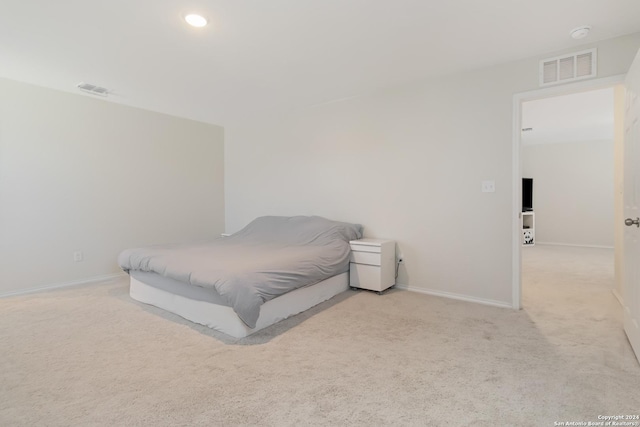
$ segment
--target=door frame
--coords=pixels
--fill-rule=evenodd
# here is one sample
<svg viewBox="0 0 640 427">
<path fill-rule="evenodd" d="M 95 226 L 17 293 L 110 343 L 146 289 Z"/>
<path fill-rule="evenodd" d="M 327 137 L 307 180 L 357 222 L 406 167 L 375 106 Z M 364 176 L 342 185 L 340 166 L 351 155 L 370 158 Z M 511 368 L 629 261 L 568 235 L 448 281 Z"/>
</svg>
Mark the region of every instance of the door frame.
<svg viewBox="0 0 640 427">
<path fill-rule="evenodd" d="M 518 310 L 522 308 L 522 284 L 521 278 L 522 256 L 521 231 L 520 227 L 522 163 L 521 151 L 522 145 L 521 139 L 522 119 L 522 104 L 527 101 L 535 100 L 587 91 L 613 87 L 620 84 L 624 84 L 625 74 L 589 80 L 518 93 L 513 95 L 512 160 L 512 308 Z"/>
</svg>

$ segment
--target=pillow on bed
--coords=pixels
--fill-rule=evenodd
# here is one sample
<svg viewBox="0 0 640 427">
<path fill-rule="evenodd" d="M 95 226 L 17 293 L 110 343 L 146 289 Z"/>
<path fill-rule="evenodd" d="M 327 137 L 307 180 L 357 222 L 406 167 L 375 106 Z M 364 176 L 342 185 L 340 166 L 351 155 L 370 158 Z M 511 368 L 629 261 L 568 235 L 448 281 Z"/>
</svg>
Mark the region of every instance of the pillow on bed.
<svg viewBox="0 0 640 427">
<path fill-rule="evenodd" d="M 231 236 L 243 236 L 258 240 L 272 241 L 279 241 L 289 244 L 300 244 L 304 245 L 315 244 L 326 244 L 335 240 L 349 241 L 362 238 L 362 225 L 330 220 L 319 216 L 295 216 L 291 217 L 273 216 L 263 216 L 255 219 L 244 228 Z"/>
</svg>

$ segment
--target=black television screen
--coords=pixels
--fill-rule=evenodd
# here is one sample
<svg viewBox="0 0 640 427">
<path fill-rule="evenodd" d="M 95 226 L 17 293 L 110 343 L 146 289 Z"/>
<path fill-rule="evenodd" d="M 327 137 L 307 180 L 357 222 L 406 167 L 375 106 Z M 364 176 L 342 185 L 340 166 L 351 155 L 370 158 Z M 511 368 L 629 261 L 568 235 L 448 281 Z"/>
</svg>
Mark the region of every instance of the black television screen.
<svg viewBox="0 0 640 427">
<path fill-rule="evenodd" d="M 533 211 L 533 178 L 522 178 L 522 211 L 524 212 L 529 211 Z"/>
</svg>

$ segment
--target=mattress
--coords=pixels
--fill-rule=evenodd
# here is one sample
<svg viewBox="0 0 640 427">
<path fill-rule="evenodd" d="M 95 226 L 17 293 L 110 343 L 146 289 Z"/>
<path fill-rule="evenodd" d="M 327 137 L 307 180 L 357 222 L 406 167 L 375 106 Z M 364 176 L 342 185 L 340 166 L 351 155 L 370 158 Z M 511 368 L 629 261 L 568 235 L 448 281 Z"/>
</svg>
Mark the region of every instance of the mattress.
<svg viewBox="0 0 640 427">
<path fill-rule="evenodd" d="M 299 288 L 264 303 L 260 309 L 260 314 L 254 328 L 249 328 L 214 290 L 191 285 L 150 272 L 131 271 L 130 286 L 130 296 L 135 300 L 155 306 L 180 316 L 188 320 L 211 328 L 236 338 L 243 338 L 280 321 L 306 310 L 341 293 L 349 288 L 349 276 L 348 272 L 337 275 L 312 285 Z"/>
</svg>

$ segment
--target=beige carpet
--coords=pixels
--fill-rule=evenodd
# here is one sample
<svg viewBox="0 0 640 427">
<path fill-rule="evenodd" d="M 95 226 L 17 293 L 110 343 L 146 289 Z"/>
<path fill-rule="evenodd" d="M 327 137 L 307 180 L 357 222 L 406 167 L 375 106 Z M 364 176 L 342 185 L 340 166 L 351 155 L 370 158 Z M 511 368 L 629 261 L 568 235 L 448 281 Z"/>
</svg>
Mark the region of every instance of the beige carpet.
<svg viewBox="0 0 640 427">
<path fill-rule="evenodd" d="M 305 425 L 552 426 L 555 421 L 596 421 L 598 415 L 640 414 L 640 368 L 621 329 L 621 308 L 610 292 L 612 251 L 535 246 L 525 250 L 524 310 L 519 312 L 394 290 L 382 296 L 366 292 L 347 292 L 322 305 L 243 340 L 233 340 L 129 299 L 125 282 L 88 286 L 17 297 L 0 299 L 0 426 L 183 426 L 250 425 L 295 426 Z"/>
</svg>

